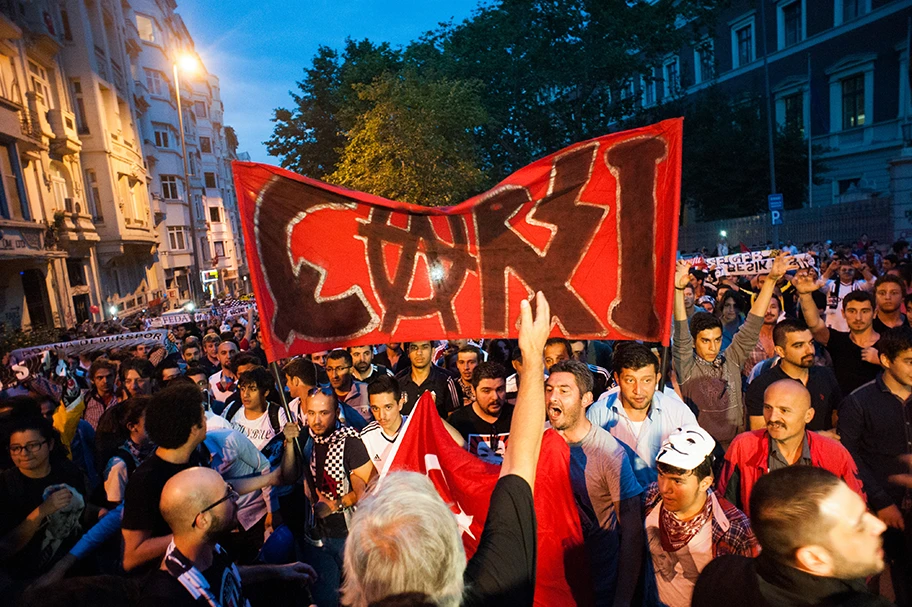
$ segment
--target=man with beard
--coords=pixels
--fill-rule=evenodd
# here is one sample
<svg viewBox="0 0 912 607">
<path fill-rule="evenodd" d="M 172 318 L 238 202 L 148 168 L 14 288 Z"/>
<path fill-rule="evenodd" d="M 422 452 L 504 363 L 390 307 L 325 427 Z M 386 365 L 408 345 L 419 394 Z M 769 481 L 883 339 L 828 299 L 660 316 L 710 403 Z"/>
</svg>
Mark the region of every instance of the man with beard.
<svg viewBox="0 0 912 607">
<path fill-rule="evenodd" d="M 570 445 L 570 468 L 571 484 L 584 532 L 584 537 L 593 571 L 598 572 L 594 577 L 596 605 L 633 605 L 638 579 L 642 570 L 645 544 L 641 500 L 642 489 L 635 477 L 624 449 L 612 435 L 587 419 L 585 410 L 592 402 L 592 375 L 586 364 L 571 360 L 563 360 L 552 366 L 546 383 L 545 392 L 548 419 L 553 427 Z"/>
<path fill-rule="evenodd" d="M 776 354 L 779 358 L 779 362 L 755 378 L 749 385 L 745 397 L 750 423 L 750 430 L 757 430 L 766 426 L 763 409 L 764 405 L 764 394 L 770 385 L 780 380 L 791 379 L 803 383 L 811 396 L 811 401 L 814 412 L 813 417 L 806 427 L 813 431 L 830 431 L 834 426 L 837 406 L 842 399 L 842 393 L 835 375 L 830 368 L 814 365 L 815 352 L 812 333 L 802 321 L 794 319 L 785 319 L 776 324 L 773 334 Z M 838 439 L 834 431 L 826 435 Z"/>
<path fill-rule="evenodd" d="M 457 410 L 449 416 L 448 421 L 464 439 L 466 447 L 470 452 L 491 463 L 501 464 L 512 421 L 513 407 L 505 404 L 506 393 L 503 366 L 497 363 L 482 362 L 472 370 L 471 382 L 476 398 L 472 404 Z"/>
<path fill-rule="evenodd" d="M 339 422 L 339 402 L 333 389 L 328 387 L 317 387 L 309 392 L 305 402 L 307 423 L 311 440 L 305 447 L 305 490 L 308 498 L 314 506 L 314 514 L 317 519 L 317 530 L 322 541 L 322 551 L 331 558 L 336 566 L 331 570 L 321 569 L 320 585 L 335 589 L 339 587 L 343 551 L 353 508 L 363 496 L 367 486 L 375 472 L 369 456 L 356 430 Z"/>
<path fill-rule="evenodd" d="M 365 383 L 369 386 L 380 377 L 385 376 L 393 376 L 392 372 L 384 366 L 373 363 L 373 351 L 371 346 L 352 346 L 347 349 L 352 359 L 353 368 L 352 373 L 355 379 Z"/>
<path fill-rule="evenodd" d="M 245 596 L 243 584 L 287 582 L 299 585 L 310 584 L 317 576 L 309 565 L 300 562 L 284 565 L 256 565 L 237 568 L 217 541 L 237 525 L 237 505 L 238 493 L 213 470 L 202 468 L 192 468 L 178 473 L 167 481 L 162 491 L 160 506 L 162 515 L 174 534 L 160 568 L 144 580 L 139 605 L 145 607 L 167 605 L 171 607 L 196 606 L 200 604 L 243 607 L 249 604 Z"/>
<path fill-rule="evenodd" d="M 907 317 L 902 312 L 902 308 L 905 291 L 905 286 L 901 277 L 887 274 L 877 279 L 874 286 L 874 290 L 876 305 L 876 313 L 873 323 L 873 328 L 876 333 L 881 334 L 888 329 L 907 325 Z"/>
<path fill-rule="evenodd" d="M 847 294 L 842 301 L 842 313 L 849 332 L 844 332 L 829 327 L 821 321 L 817 307 L 811 294 L 817 289 L 817 284 L 808 276 L 796 275 L 792 282 L 799 296 L 799 302 L 804 318 L 816 341 L 825 346 L 832 359 L 834 371 L 843 394 L 847 395 L 864 384 L 873 380 L 881 370 L 880 362 L 876 345 L 881 336 L 873 328 L 875 303 L 874 298 L 868 291 L 858 290 Z"/>
<path fill-rule="evenodd" d="M 803 607 L 811 605 L 851 605 L 857 607 L 887 607 L 891 603 L 866 591 L 864 577 L 883 571 L 884 565 L 881 534 L 886 526 L 868 511 L 863 500 L 837 477 L 820 468 L 792 466 L 771 473 L 758 481 L 751 499 L 751 524 L 762 549 L 760 556 L 752 559 L 734 555 L 722 556 L 709 563 L 700 575 L 693 592 L 693 607 L 728 607 L 734 603 L 742 607 Z"/>
<path fill-rule="evenodd" d="M 456 353 L 456 365 L 458 376 L 456 384 L 462 396 L 462 403 L 463 407 L 469 407 L 475 402 L 476 396 L 472 386 L 472 379 L 474 370 L 482 361 L 481 350 L 473 345 L 467 344 L 459 348 Z"/>
<path fill-rule="evenodd" d="M 725 454 L 724 464 L 717 483 L 718 493 L 749 515 L 750 496 L 754 486 L 763 475 L 775 470 L 795 465 L 821 467 L 838 476 L 864 499 L 857 467 L 849 452 L 837 441 L 813 432 L 808 432 L 806 426 L 814 416 L 810 394 L 802 384 L 792 379 L 782 379 L 771 384 L 765 391 L 763 405 L 765 428 L 743 433 L 736 437 Z"/>
<path fill-rule="evenodd" d="M 662 444 L 671 433 L 684 425 L 696 425 L 697 421 L 690 409 L 674 395 L 657 390 L 661 375 L 659 371 L 659 360 L 647 346 L 636 342 L 619 343 L 613 357 L 614 377 L 618 385 L 607 392 L 586 411 L 589 421 L 611 433 L 626 450 L 639 483 L 645 487 L 656 480 L 656 457 Z"/>
</svg>

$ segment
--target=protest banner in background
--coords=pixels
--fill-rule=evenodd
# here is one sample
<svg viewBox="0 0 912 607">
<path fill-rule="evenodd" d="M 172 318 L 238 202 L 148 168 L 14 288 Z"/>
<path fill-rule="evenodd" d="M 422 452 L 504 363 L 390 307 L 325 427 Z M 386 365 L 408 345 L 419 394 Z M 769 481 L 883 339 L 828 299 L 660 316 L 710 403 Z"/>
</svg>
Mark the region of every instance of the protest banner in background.
<svg viewBox="0 0 912 607">
<path fill-rule="evenodd" d="M 449 505 L 456 517 L 468 559 L 476 552 L 487 515 L 492 493 L 499 478 L 500 466 L 486 462 L 456 445 L 444 427 L 430 393 L 425 392 L 402 427 L 401 434 L 380 473 L 381 481 L 390 472 L 409 471 L 422 473 L 429 478 L 445 503 Z M 582 528 L 570 481 L 570 453 L 568 445 L 554 430 L 547 430 L 543 437 L 534 490 L 534 498 L 537 526 L 537 545 L 535 605 L 593 605 L 591 578 L 588 555 L 584 543 Z"/>
<path fill-rule="evenodd" d="M 706 258 L 704 262 L 709 270 L 715 272 L 716 277 L 765 274 L 769 272 L 772 267 L 774 258 L 782 251 L 778 250 L 763 250 L 765 251 L 744 252 L 720 257 Z M 800 253 L 792 257 L 791 269 L 802 269 L 815 267 L 815 257 L 806 253 Z"/>
<path fill-rule="evenodd" d="M 263 343 L 270 360 L 337 347 L 428 339 L 516 337 L 520 300 L 543 290 L 558 321 L 554 333 L 585 339 L 636 339 L 669 342 L 671 321 L 671 284 L 677 240 L 680 187 L 682 122 L 681 118 L 576 144 L 522 168 L 489 191 L 452 207 L 421 207 L 325 184 L 275 167 L 249 162 L 232 163 L 252 280 L 262 322 Z"/>
<path fill-rule="evenodd" d="M 151 330 L 149 331 L 108 335 L 95 338 L 80 339 L 66 342 L 60 342 L 14 350 L 10 353 L 13 361 L 23 361 L 29 358 L 37 356 L 47 351 L 56 352 L 61 352 L 67 355 L 75 355 L 114 348 L 129 348 L 140 344 L 157 345 L 165 345 L 167 340 L 167 331 L 161 330 Z"/>
</svg>

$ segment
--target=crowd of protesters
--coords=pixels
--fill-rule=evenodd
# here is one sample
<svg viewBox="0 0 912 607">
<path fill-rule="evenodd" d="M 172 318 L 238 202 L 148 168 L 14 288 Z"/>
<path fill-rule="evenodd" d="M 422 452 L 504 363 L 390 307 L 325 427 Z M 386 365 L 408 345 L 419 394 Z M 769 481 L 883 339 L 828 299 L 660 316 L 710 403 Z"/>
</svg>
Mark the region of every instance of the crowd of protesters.
<svg viewBox="0 0 912 607">
<path fill-rule="evenodd" d="M 570 484 L 586 545 L 595 605 L 606 605 L 911 605 L 912 487 L 912 330 L 904 310 L 912 304 L 912 263 L 906 242 L 897 242 L 889 253 L 864 239 L 851 247 L 786 245 L 764 276 L 719 277 L 696 258 L 678 260 L 675 273 L 673 343 L 664 353 L 659 344 L 571 340 L 551 337 L 551 317 L 544 295 L 522 305 L 518 340 L 413 341 L 328 350 L 269 364 L 259 343 L 255 308 L 242 316 L 171 326 L 167 343 L 62 355 L 53 372 L 34 375 L 0 391 L 0 592 L 11 605 L 264 605 L 277 601 L 298 605 L 532 605 L 535 582 L 537 534 L 532 494 L 544 427 L 553 429 L 570 447 Z M 467 562 L 456 517 L 424 475 L 396 471 L 377 484 L 421 395 L 429 391 L 453 443 L 501 469 L 478 548 Z M 795 270 L 791 255 L 811 251 L 818 267 Z M 714 254 L 729 253 L 722 240 Z"/>
</svg>

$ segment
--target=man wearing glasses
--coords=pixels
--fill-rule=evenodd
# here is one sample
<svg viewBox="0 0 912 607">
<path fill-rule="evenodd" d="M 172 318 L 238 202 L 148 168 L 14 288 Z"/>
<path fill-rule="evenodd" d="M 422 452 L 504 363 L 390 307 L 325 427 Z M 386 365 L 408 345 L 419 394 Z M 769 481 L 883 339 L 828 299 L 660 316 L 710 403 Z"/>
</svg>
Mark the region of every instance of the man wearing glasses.
<svg viewBox="0 0 912 607">
<path fill-rule="evenodd" d="M 366 383 L 355 380 L 352 373 L 353 361 L 351 354 L 343 349 L 335 349 L 327 355 L 325 369 L 332 387 L 339 401 L 345 403 L 356 410 L 364 418 L 365 422 L 372 421 L 370 406 Z"/>
<path fill-rule="evenodd" d="M 139 606 L 224 605 L 236 605 L 242 607 L 248 605 L 243 585 L 269 581 L 272 587 L 276 581 L 292 583 L 298 587 L 311 583 L 316 575 L 311 567 L 302 563 L 272 566 L 264 565 L 237 567 L 217 542 L 218 537 L 225 534 L 237 525 L 237 491 L 215 471 L 203 468 L 192 468 L 178 473 L 167 481 L 162 491 L 160 506 L 162 515 L 173 533 L 160 569 L 145 579 Z"/>
</svg>

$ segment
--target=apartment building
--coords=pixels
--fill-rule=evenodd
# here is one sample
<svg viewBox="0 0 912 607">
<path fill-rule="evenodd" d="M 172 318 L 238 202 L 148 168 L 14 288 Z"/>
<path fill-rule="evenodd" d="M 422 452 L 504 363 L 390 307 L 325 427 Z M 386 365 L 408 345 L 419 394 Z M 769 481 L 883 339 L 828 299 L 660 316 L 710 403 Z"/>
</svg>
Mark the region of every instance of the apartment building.
<svg viewBox="0 0 912 607">
<path fill-rule="evenodd" d="M 227 144 L 217 78 L 203 69 L 179 78 L 187 161 L 182 146 L 173 67 L 180 56 L 195 55 L 192 39 L 171 0 L 34 0 L 27 2 L 0 0 L 0 321 L 5 328 L 68 327 L 81 322 L 128 315 L 150 308 L 163 310 L 179 307 L 193 297 L 194 255 L 208 278 L 217 269 L 219 278 L 208 285 L 206 296 L 238 294 L 244 257 L 229 162 L 234 150 Z"/>
</svg>

